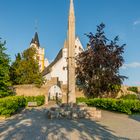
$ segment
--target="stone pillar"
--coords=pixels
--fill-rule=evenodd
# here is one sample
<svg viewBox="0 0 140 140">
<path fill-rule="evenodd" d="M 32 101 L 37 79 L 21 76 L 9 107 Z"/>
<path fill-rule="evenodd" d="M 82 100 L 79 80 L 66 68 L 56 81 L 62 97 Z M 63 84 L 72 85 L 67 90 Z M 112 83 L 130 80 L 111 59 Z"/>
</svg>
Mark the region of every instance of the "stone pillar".
<svg viewBox="0 0 140 140">
<path fill-rule="evenodd" d="M 63 85 L 61 86 L 62 96 L 62 103 L 67 103 L 67 85 Z"/>
<path fill-rule="evenodd" d="M 73 0 L 70 0 L 70 8 L 69 13 L 68 28 L 68 40 L 67 38 L 68 42 L 68 85 L 67 83 L 68 87 L 68 103 L 74 103 L 76 102 L 75 89 L 75 22 L 74 7 Z"/>
</svg>

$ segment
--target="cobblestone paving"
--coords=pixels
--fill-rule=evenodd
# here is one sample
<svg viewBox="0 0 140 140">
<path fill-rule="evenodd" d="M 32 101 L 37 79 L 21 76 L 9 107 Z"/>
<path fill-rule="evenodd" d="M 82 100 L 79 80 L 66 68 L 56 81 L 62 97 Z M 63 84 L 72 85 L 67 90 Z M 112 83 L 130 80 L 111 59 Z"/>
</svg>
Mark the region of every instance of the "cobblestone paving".
<svg viewBox="0 0 140 140">
<path fill-rule="evenodd" d="M 39 109 L 33 109 L 31 110 L 27 109 L 18 114 L 13 116 L 10 118 L 6 120 L 0 120 L 0 140 L 126 140 L 130 139 L 135 140 L 140 140 L 140 115 L 134 115 L 130 116 L 122 114 L 114 113 L 106 111 L 102 111 L 102 119 L 98 120 L 95 121 L 86 119 L 76 120 L 65 120 L 67 119 L 61 120 L 56 119 L 52 120 L 48 120 L 46 117 L 46 109 L 42 108 L 37 108 Z"/>
</svg>

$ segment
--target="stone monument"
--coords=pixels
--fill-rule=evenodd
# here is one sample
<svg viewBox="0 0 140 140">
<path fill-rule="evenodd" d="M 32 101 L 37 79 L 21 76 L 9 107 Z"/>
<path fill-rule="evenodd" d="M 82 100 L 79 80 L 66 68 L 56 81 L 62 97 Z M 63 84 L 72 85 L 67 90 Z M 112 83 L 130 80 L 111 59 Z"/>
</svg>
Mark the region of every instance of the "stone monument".
<svg viewBox="0 0 140 140">
<path fill-rule="evenodd" d="M 82 118 L 91 119 L 100 119 L 101 117 L 101 111 L 95 110 L 97 109 L 93 107 L 89 107 L 84 103 L 74 104 L 76 103 L 75 86 L 75 49 L 75 24 L 74 7 L 73 0 L 70 0 L 69 21 L 68 19 L 68 31 L 67 42 L 68 54 L 67 59 L 68 57 L 68 69 L 67 92 L 67 103 L 65 103 L 61 104 L 56 107 L 54 107 L 50 108 L 47 112 L 47 115 L 48 119 L 59 119 L 63 118 L 72 119 L 78 119 Z"/>
<path fill-rule="evenodd" d="M 69 18 L 68 21 L 68 32 L 67 36 L 68 46 L 68 57 L 67 55 L 68 59 L 68 80 L 67 87 L 68 85 L 67 98 L 67 102 L 70 103 L 74 103 L 76 102 L 75 87 L 75 50 L 74 52 L 75 48 L 75 22 L 74 7 L 73 0 L 70 0 Z"/>
</svg>

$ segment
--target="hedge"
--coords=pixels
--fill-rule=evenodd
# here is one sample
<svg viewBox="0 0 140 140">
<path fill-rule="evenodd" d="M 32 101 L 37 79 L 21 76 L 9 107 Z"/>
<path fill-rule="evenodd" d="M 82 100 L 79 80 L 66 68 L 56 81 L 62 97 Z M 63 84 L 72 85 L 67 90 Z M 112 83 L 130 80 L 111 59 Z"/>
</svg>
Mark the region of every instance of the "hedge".
<svg viewBox="0 0 140 140">
<path fill-rule="evenodd" d="M 134 94 L 130 94 L 122 96 L 121 95 L 121 99 L 127 99 L 134 100 L 138 99 L 138 96 Z"/>
<path fill-rule="evenodd" d="M 10 91 L 10 90 L 5 92 L 1 90 L 0 91 L 0 98 L 2 98 L 10 96 L 14 96 L 16 94 L 14 92 Z"/>
<path fill-rule="evenodd" d="M 10 97 L 0 98 L 0 115 L 9 116 L 17 112 L 19 109 L 24 107 L 27 106 L 27 103 L 30 102 L 34 101 L 37 102 L 38 107 L 39 106 L 44 104 L 45 100 L 45 96 L 38 96 L 34 97 L 30 96 L 29 97 L 19 96 L 8 96 Z"/>
<path fill-rule="evenodd" d="M 37 102 L 37 106 L 40 106 L 44 104 L 45 100 L 45 96 L 39 95 L 41 96 L 29 96 L 25 97 L 26 101 L 26 107 L 28 103 L 29 102 Z"/>
<path fill-rule="evenodd" d="M 88 106 L 92 106 L 108 110 L 113 111 L 121 112 L 124 113 L 129 114 L 136 113 L 140 113 L 140 101 L 138 100 L 127 100 L 119 99 L 103 98 L 99 98 L 89 99 L 81 98 L 77 98 L 77 102 L 85 102 Z"/>
<path fill-rule="evenodd" d="M 24 97 L 22 96 L 11 96 L 9 97 L 1 98 L 0 101 L 0 115 L 3 115 L 10 116 L 10 115 L 15 113 L 20 108 L 25 107 L 26 101 Z"/>
</svg>

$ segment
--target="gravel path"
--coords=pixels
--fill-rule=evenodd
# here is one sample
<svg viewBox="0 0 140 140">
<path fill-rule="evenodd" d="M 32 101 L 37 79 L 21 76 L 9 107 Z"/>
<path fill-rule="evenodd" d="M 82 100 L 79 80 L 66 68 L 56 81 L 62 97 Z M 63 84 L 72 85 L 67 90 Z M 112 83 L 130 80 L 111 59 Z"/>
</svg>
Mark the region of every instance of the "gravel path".
<svg viewBox="0 0 140 140">
<path fill-rule="evenodd" d="M 21 113 L 11 117 L 11 118 L 4 121 L 0 120 L 0 140 L 126 140 L 130 139 L 135 140 L 140 140 L 140 115 L 136 115 L 130 116 L 122 114 L 114 113 L 106 111 L 102 111 L 102 119 L 98 121 L 94 121 L 86 119 L 76 120 L 78 121 L 70 120 L 48 120 L 46 117 L 46 109 L 42 108 L 37 108 L 39 109 L 35 109 L 29 110 L 27 109 L 21 112 Z"/>
</svg>

